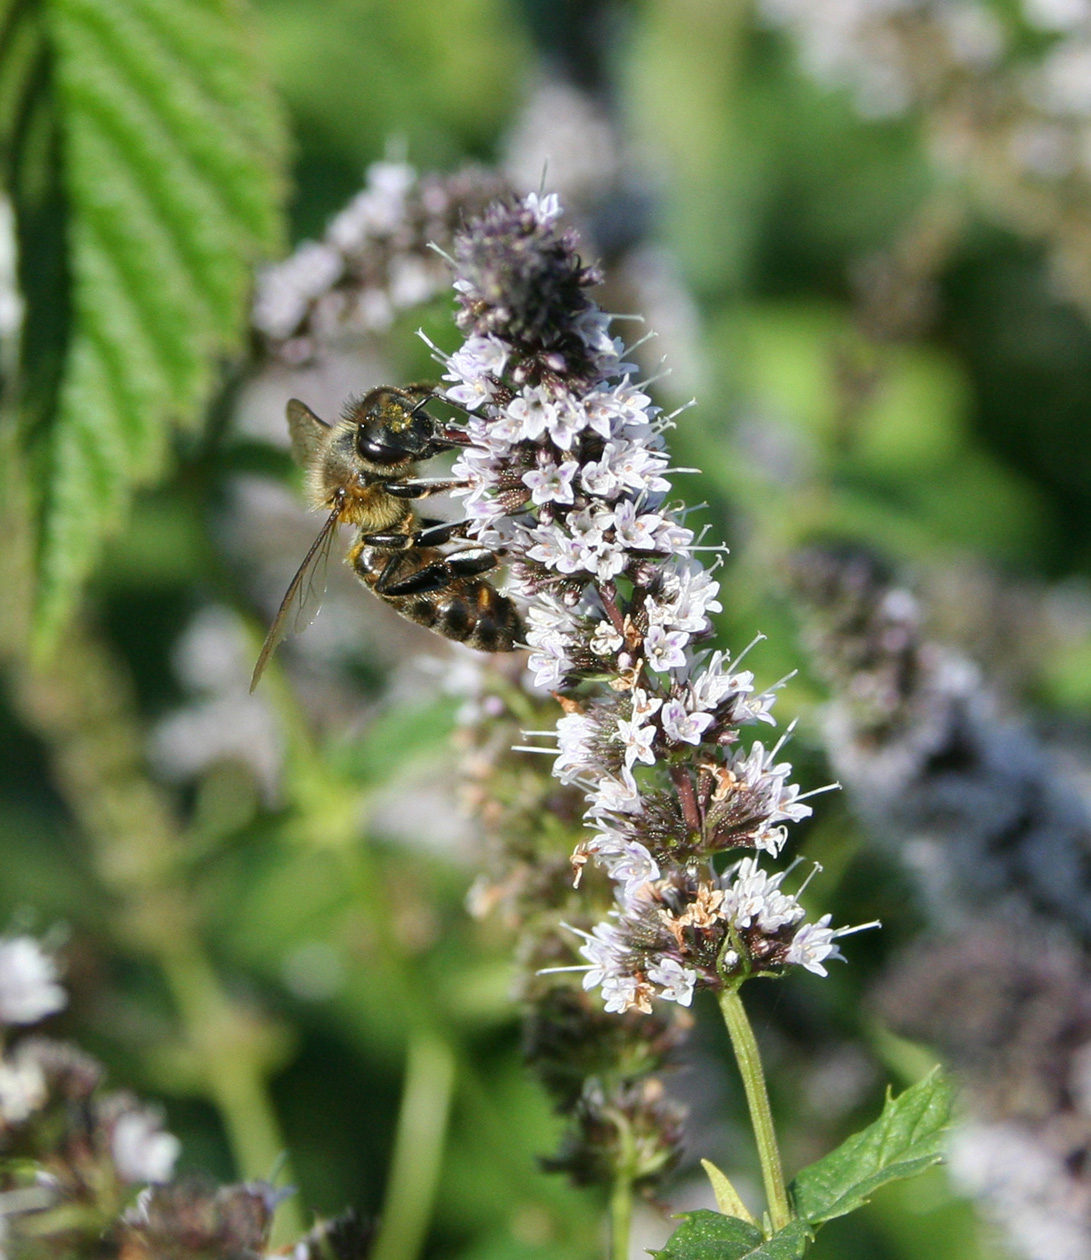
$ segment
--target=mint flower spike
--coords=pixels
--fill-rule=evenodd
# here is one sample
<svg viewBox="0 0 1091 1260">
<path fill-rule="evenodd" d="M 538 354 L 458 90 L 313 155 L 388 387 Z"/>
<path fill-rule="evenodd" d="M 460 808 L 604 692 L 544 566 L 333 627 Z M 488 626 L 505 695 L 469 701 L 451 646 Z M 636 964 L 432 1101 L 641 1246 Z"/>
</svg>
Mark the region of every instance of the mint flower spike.
<svg viewBox="0 0 1091 1260">
<path fill-rule="evenodd" d="M 610 334 L 611 319 L 587 295 L 600 273 L 580 260 L 575 232 L 560 227 L 560 203 L 554 195 L 496 202 L 454 238 L 458 324 L 466 341 L 449 356 L 432 347 L 442 367 L 446 398 L 467 410 L 466 443 L 454 465 L 472 538 L 510 562 L 509 590 L 528 605 L 525 620 L 533 686 L 558 692 L 565 711 L 556 728 L 554 775 L 585 790 L 587 835 L 573 856 L 577 873 L 588 860 L 602 866 L 616 887 L 611 917 L 583 935 L 584 988 L 600 987 L 607 1011 L 650 1011 L 653 998 L 689 1005 L 697 987 L 723 988 L 753 974 L 777 974 L 794 964 L 825 975 L 824 961 L 840 956 L 828 916 L 805 925 L 803 907 L 750 857 L 720 876 L 711 861 L 720 852 L 755 849 L 777 858 L 786 840 L 785 825 L 812 814 L 779 751 L 791 731 L 771 747 L 761 740 L 739 744 L 743 727 L 775 724 L 771 711 L 778 686 L 759 692 L 753 674 L 723 650 L 710 650 L 711 613 L 722 611 L 718 583 L 697 554 L 708 550 L 685 523 L 685 505 L 671 499 L 670 464 L 662 433 L 671 424 L 638 382 L 622 342 Z"/>
</svg>

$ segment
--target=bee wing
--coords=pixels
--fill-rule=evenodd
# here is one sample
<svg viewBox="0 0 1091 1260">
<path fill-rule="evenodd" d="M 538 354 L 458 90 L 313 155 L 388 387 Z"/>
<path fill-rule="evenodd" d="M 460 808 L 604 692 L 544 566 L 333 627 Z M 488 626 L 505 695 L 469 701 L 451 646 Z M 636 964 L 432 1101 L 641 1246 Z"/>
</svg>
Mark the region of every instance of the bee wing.
<svg viewBox="0 0 1091 1260">
<path fill-rule="evenodd" d="M 321 419 L 306 404 L 294 398 L 287 403 L 286 412 L 293 453 L 296 462 L 307 468 L 319 455 L 331 426 Z"/>
<path fill-rule="evenodd" d="M 309 605 L 316 609 L 323 592 L 313 583 L 316 572 L 324 568 L 340 518 L 340 509 L 335 509 L 328 517 L 288 587 L 264 641 L 251 678 L 250 693 L 254 692 L 269 660 L 284 634 L 287 627 L 290 613 L 295 604 L 298 621 L 307 620 L 305 608 Z"/>
</svg>

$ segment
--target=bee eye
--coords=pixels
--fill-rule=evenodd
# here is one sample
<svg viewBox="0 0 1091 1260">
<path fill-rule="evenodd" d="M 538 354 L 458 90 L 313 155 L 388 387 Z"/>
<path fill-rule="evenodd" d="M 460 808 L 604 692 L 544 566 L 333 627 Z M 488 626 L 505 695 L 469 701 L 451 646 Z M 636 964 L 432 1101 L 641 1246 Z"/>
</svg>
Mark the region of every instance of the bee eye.
<svg viewBox="0 0 1091 1260">
<path fill-rule="evenodd" d="M 368 434 L 366 429 L 362 428 L 357 432 L 356 443 L 356 449 L 360 457 L 372 463 L 380 465 L 392 465 L 404 462 L 409 454 L 404 448 L 380 442 Z"/>
</svg>

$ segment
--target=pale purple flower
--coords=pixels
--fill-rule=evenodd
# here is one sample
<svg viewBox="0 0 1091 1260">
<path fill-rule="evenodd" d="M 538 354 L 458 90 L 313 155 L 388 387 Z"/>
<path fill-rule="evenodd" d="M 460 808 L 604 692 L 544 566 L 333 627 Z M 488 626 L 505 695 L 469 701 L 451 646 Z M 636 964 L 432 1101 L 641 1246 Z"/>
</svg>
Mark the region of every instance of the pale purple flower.
<svg viewBox="0 0 1091 1260">
<path fill-rule="evenodd" d="M 664 733 L 673 741 L 699 745 L 704 732 L 712 723 L 713 719 L 710 714 L 702 712 L 689 713 L 679 699 L 667 701 L 660 715 L 660 720 Z"/>
<path fill-rule="evenodd" d="M 553 463 L 546 463 L 524 474 L 522 480 L 532 492 L 532 502 L 538 505 L 553 502 L 570 504 L 574 503 L 572 484 L 574 474 L 579 470 L 579 465 L 574 461 L 566 461 L 559 466 Z"/>
<path fill-rule="evenodd" d="M 661 626 L 651 625 L 644 639 L 644 654 L 650 668 L 658 672 L 662 672 L 674 668 L 682 668 L 687 664 L 685 650 L 689 640 L 689 635 L 683 632 L 665 631 Z"/>
<path fill-rule="evenodd" d="M 696 971 L 685 967 L 676 959 L 665 957 L 647 971 L 648 980 L 660 987 L 657 996 L 665 1000 L 672 1001 L 687 1007 L 691 1005 L 697 977 Z"/>
</svg>

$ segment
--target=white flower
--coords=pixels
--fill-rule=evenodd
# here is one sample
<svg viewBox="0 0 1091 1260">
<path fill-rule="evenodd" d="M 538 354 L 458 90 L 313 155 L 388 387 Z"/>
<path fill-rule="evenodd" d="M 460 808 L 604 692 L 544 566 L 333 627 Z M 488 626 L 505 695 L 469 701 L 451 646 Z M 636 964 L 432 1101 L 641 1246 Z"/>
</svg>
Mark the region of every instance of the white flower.
<svg viewBox="0 0 1091 1260">
<path fill-rule="evenodd" d="M 631 715 L 634 721 L 645 721 L 656 714 L 663 705 L 662 699 L 651 695 L 640 688 L 634 688 L 632 695 L 632 711 Z"/>
<path fill-rule="evenodd" d="M 163 1130 L 161 1118 L 150 1109 L 131 1109 L 123 1112 L 114 1123 L 111 1135 L 111 1151 L 114 1163 L 122 1180 L 131 1184 L 168 1182 L 173 1174 L 174 1165 L 181 1151 L 181 1144 L 175 1136 Z"/>
<path fill-rule="evenodd" d="M 620 779 L 605 773 L 596 783 L 589 813 L 593 815 L 598 812 L 615 813 L 639 813 L 642 808 L 638 788 L 629 766 L 623 766 Z"/>
<path fill-rule="evenodd" d="M 560 647 L 551 644 L 548 648 L 532 653 L 528 659 L 528 667 L 532 673 L 535 687 L 550 690 L 559 687 L 573 667 L 573 663 Z"/>
<path fill-rule="evenodd" d="M 532 500 L 536 505 L 551 502 L 571 504 L 574 502 L 572 480 L 580 466 L 574 461 L 566 461 L 559 466 L 553 463 L 548 463 L 524 474 L 522 480 L 532 492 Z"/>
<path fill-rule="evenodd" d="M 539 388 L 534 387 L 526 389 L 508 404 L 505 415 L 512 424 L 510 441 L 536 441 L 542 437 L 556 417 L 556 405 L 545 391 Z"/>
<path fill-rule="evenodd" d="M 38 942 L 29 936 L 21 936 L 0 941 L 0 1024 L 33 1024 L 67 1005 L 67 994 L 57 981 L 58 969 L 53 958 L 44 952 Z"/>
<path fill-rule="evenodd" d="M 843 957 L 834 942 L 838 932 L 829 928 L 832 916 L 827 914 L 817 921 L 803 924 L 797 931 L 785 954 L 785 959 L 788 963 L 797 964 L 818 975 L 824 976 L 828 974 L 822 963 L 830 959 Z"/>
<path fill-rule="evenodd" d="M 640 496 L 652 493 L 666 493 L 670 488 L 670 483 L 659 474 L 666 467 L 667 458 L 664 452 L 650 449 L 643 443 L 618 438 L 606 443 L 599 460 L 585 464 L 581 473 L 581 482 L 589 493 L 607 499 L 614 499 L 627 492 Z"/>
<path fill-rule="evenodd" d="M 632 549 L 641 550 L 656 550 L 666 522 L 665 518 L 655 513 L 638 514 L 636 505 L 629 501 L 624 501 L 616 505 L 613 514 L 616 538 L 619 544 Z"/>
<path fill-rule="evenodd" d="M 623 1013 L 630 1009 L 648 1010 L 648 1005 L 645 990 L 646 986 L 634 976 L 612 976 L 602 982 L 602 996 L 604 1000 L 604 1010 L 608 1013 Z"/>
<path fill-rule="evenodd" d="M 700 744 L 703 733 L 713 722 L 711 714 L 703 712 L 688 713 L 681 701 L 675 699 L 667 702 L 660 716 L 660 721 L 665 734 L 675 742 L 685 742 L 695 745 Z"/>
<path fill-rule="evenodd" d="M 610 657 L 615 655 L 622 646 L 624 642 L 622 635 L 618 633 L 609 620 L 602 620 L 597 623 L 589 644 L 591 652 L 600 657 Z"/>
<path fill-rule="evenodd" d="M 722 909 L 723 914 L 738 927 L 747 928 L 754 924 L 767 933 L 774 933 L 784 926 L 796 922 L 803 917 L 804 912 L 795 898 L 778 891 L 786 872 L 770 875 L 759 868 L 755 858 L 745 858 L 740 862 L 735 879 L 726 889 Z"/>
<path fill-rule="evenodd" d="M 628 839 L 613 831 L 604 831 L 593 837 L 585 846 L 586 852 L 592 854 L 604 868 L 611 880 L 623 885 L 623 895 L 627 895 L 643 885 L 660 877 L 659 866 L 645 846 L 637 841 Z"/>
<path fill-rule="evenodd" d="M 663 572 L 662 591 L 658 598 L 648 603 L 649 620 L 666 628 L 698 633 L 703 632 L 709 625 L 707 613 L 723 611 L 718 599 L 719 585 L 708 571 L 700 567 L 690 557 L 677 561 Z"/>
<path fill-rule="evenodd" d="M 577 435 L 585 427 L 586 419 L 584 413 L 572 400 L 566 398 L 558 401 L 548 425 L 550 437 L 556 446 L 565 451 L 570 450 Z"/>
<path fill-rule="evenodd" d="M 648 969 L 647 976 L 650 981 L 660 987 L 658 997 L 688 1007 L 692 1001 L 697 974 L 694 970 L 683 967 L 676 959 L 666 957 Z"/>
<path fill-rule="evenodd" d="M 0 1123 L 6 1126 L 21 1124 L 35 1111 L 44 1105 L 48 1097 L 47 1085 L 41 1065 L 28 1055 L 21 1055 L 17 1053 L 9 1060 L 0 1060 Z"/>
<path fill-rule="evenodd" d="M 661 626 L 651 625 L 645 636 L 643 646 L 645 658 L 650 668 L 659 672 L 686 666 L 686 658 L 684 650 L 689 641 L 687 633 L 674 631 L 666 632 Z"/>
<path fill-rule="evenodd" d="M 625 949 L 616 925 L 604 922 L 595 925 L 591 934 L 580 932 L 585 938 L 579 952 L 591 965 L 584 974 L 582 984 L 585 991 L 598 986 L 608 978 L 618 974 L 624 965 Z"/>
<path fill-rule="evenodd" d="M 652 746 L 657 730 L 653 725 L 642 725 L 637 721 L 629 721 L 619 718 L 615 738 L 625 746 L 625 765 L 631 768 L 635 760 L 650 765 L 655 763 L 656 757 Z"/>
<path fill-rule="evenodd" d="M 585 547 L 557 525 L 552 523 L 538 525 L 529 535 L 537 541 L 526 551 L 528 557 L 562 573 L 574 573 L 585 566 Z"/>
<path fill-rule="evenodd" d="M 562 208 L 558 194 L 552 193 L 541 197 L 533 192 L 526 195 L 522 203 L 535 217 L 540 225 L 547 226 L 559 218 L 562 213 Z"/>
<path fill-rule="evenodd" d="M 595 769 L 595 763 L 589 748 L 590 741 L 597 732 L 597 725 L 590 717 L 577 713 L 568 713 L 558 720 L 556 727 L 559 751 L 553 766 L 553 774 L 564 783 L 569 783 L 586 771 Z"/>
</svg>

